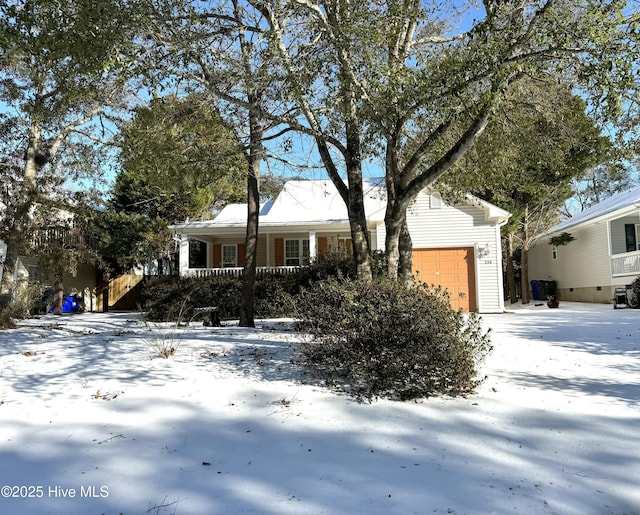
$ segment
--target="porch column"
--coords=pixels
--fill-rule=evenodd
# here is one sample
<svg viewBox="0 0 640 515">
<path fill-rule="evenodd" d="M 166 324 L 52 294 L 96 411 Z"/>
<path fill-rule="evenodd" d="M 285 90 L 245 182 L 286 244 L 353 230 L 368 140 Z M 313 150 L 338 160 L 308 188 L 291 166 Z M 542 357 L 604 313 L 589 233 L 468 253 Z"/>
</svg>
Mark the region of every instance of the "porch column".
<svg viewBox="0 0 640 515">
<path fill-rule="evenodd" d="M 309 231 L 309 255 L 310 261 L 316 260 L 315 259 L 317 255 L 317 250 L 316 231 Z"/>
<path fill-rule="evenodd" d="M 272 261 L 271 263 L 270 248 L 270 233 L 266 233 L 265 235 L 266 259 L 265 266 L 268 267 L 274 266 L 273 265 Z"/>
<path fill-rule="evenodd" d="M 179 276 L 186 276 L 188 272 L 187 271 L 189 264 L 189 239 L 187 235 L 180 233 L 179 236 L 180 240 L 179 249 Z"/>
</svg>

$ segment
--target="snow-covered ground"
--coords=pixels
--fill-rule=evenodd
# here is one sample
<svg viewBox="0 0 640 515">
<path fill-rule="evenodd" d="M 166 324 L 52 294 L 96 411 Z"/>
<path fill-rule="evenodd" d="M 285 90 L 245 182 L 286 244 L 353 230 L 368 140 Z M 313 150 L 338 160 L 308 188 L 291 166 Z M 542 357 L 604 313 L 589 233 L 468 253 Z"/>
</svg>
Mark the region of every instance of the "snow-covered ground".
<svg viewBox="0 0 640 515">
<path fill-rule="evenodd" d="M 147 328 L 135 314 L 86 314 L 25 321 L 20 329 L 0 332 L 0 515 L 150 514 L 205 515 L 246 513 L 261 514 L 554 514 L 569 515 L 640 514 L 640 310 L 613 310 L 611 306 L 562 303 L 559 309 L 540 307 L 512 308 L 512 313 L 482 317 L 487 327 L 492 327 L 494 350 L 481 369 L 488 376 L 476 395 L 465 398 L 437 398 L 411 402 L 380 401 L 363 405 L 314 383 L 291 364 L 290 343 L 300 338 L 286 323 L 270 321 L 253 330 L 234 327 L 212 328 L 193 325 L 176 335 L 177 351 L 169 360 L 155 356 L 151 347 L 168 340 L 159 329 Z"/>
</svg>

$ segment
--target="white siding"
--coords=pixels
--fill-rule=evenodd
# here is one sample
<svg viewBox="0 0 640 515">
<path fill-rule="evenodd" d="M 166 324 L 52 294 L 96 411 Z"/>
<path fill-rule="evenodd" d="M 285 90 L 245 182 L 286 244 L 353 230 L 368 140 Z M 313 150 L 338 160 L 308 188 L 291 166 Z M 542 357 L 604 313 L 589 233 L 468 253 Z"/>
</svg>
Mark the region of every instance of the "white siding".
<svg viewBox="0 0 640 515">
<path fill-rule="evenodd" d="M 548 244 L 548 238 L 543 239 L 530 249 L 529 260 L 529 280 L 555 280 L 559 289 L 607 286 L 611 285 L 611 268 L 608 244 L 607 222 L 603 222 L 585 227 L 576 229 L 571 232 L 575 240 L 566 245 L 557 247 L 557 259 L 552 259 L 552 246 Z"/>
<path fill-rule="evenodd" d="M 482 313 L 497 312 L 503 311 L 502 257 L 499 233 L 499 227 L 494 223 L 486 221 L 484 212 L 481 208 L 468 204 L 453 206 L 443 205 L 439 208 L 431 209 L 429 195 L 421 193 L 407 212 L 407 220 L 414 248 L 474 247 L 477 297 L 478 310 Z M 385 225 L 379 225 L 377 232 L 377 244 L 379 249 L 385 249 Z"/>
</svg>

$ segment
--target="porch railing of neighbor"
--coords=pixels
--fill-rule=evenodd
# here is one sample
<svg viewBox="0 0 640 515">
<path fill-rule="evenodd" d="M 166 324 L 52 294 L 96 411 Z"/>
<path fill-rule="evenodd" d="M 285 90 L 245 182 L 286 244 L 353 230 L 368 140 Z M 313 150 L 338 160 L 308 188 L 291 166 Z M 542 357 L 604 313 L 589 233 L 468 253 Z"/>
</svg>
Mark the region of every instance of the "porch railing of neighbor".
<svg viewBox="0 0 640 515">
<path fill-rule="evenodd" d="M 612 276 L 636 275 L 640 275 L 640 251 L 638 251 L 611 256 L 611 264 Z"/>
</svg>

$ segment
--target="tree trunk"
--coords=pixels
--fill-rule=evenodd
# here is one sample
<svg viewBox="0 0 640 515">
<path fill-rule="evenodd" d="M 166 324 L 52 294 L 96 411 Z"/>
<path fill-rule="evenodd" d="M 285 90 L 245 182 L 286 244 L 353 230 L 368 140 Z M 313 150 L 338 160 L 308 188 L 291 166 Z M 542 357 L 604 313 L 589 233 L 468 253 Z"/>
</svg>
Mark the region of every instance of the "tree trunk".
<svg viewBox="0 0 640 515">
<path fill-rule="evenodd" d="M 398 279 L 400 256 L 400 237 L 402 230 L 402 220 L 394 215 L 394 207 L 392 198 L 388 198 L 387 209 L 385 216 L 385 227 L 386 231 L 385 238 L 385 252 L 387 260 L 387 275 L 389 279 L 394 280 Z"/>
<path fill-rule="evenodd" d="M 355 99 L 354 85 L 347 80 L 345 99 L 345 127 L 346 141 L 345 158 L 349 192 L 348 193 L 348 213 L 351 232 L 353 256 L 355 261 L 358 280 L 372 281 L 372 271 L 370 261 L 370 245 L 364 201 L 364 197 L 362 173 L 361 137 L 362 129 L 358 116 L 357 105 Z"/>
<path fill-rule="evenodd" d="M 38 171 L 44 166 L 48 159 L 45 155 L 45 149 L 42 148 L 43 145 L 41 131 L 40 120 L 39 116 L 43 108 L 42 86 L 39 86 L 35 94 L 34 103 L 34 111 L 31 118 L 29 130 L 29 135 L 25 157 L 25 186 L 28 188 L 34 188 L 36 184 L 37 176 Z"/>
<path fill-rule="evenodd" d="M 2 265 L 2 277 L 0 285 L 0 297 L 3 301 L 0 305 L 6 300 L 7 304 L 11 303 L 14 299 L 15 285 L 15 280 L 14 276 L 19 255 L 17 244 L 13 242 L 13 238 L 7 238 L 8 241 L 6 241 L 7 247 L 5 259 Z"/>
<path fill-rule="evenodd" d="M 389 279 L 394 280 L 399 279 L 405 281 L 411 278 L 412 274 L 412 264 L 411 259 L 412 243 L 406 220 L 406 208 L 399 203 L 395 196 L 395 185 L 387 180 L 387 206 L 385 214 L 385 227 L 386 231 L 385 240 L 385 252 L 387 260 L 387 275 Z"/>
<path fill-rule="evenodd" d="M 400 239 L 402 231 L 403 222 L 406 223 L 406 211 L 404 217 L 400 216 L 397 207 L 396 188 L 401 187 L 396 178 L 398 174 L 398 157 L 395 148 L 397 144 L 391 133 L 387 136 L 387 146 L 385 159 L 386 173 L 385 180 L 387 201 L 385 215 L 385 255 L 387 262 L 387 277 L 392 280 L 396 280 L 399 274 L 400 254 Z"/>
<path fill-rule="evenodd" d="M 55 281 L 53 290 L 53 315 L 62 315 L 62 311 L 64 294 L 64 288 L 62 280 L 60 278 Z"/>
<path fill-rule="evenodd" d="M 255 157 L 250 157 L 250 172 L 247 179 L 247 191 L 248 205 L 244 263 L 242 293 L 240 309 L 240 318 L 239 323 L 240 327 L 255 327 L 254 316 L 255 290 L 257 259 L 258 226 L 259 222 L 259 173 L 260 159 L 255 159 Z"/>
<path fill-rule="evenodd" d="M 513 234 L 510 233 L 507 238 L 507 250 L 505 258 L 506 260 L 506 281 L 509 298 L 512 304 L 517 303 L 517 290 L 515 277 L 514 260 L 514 253 Z"/>
<path fill-rule="evenodd" d="M 247 158 L 248 164 L 247 187 L 247 224 L 246 229 L 243 280 L 239 322 L 240 327 L 255 327 L 254 316 L 255 292 L 257 258 L 257 250 L 259 225 L 260 197 L 260 165 L 262 157 L 262 149 L 261 140 L 263 132 L 259 122 L 257 113 L 253 109 L 249 109 L 249 134 L 250 140 Z M 257 95 L 249 94 L 249 102 L 253 105 L 258 105 Z"/>
<path fill-rule="evenodd" d="M 412 240 L 410 235 L 406 218 L 406 211 L 402 224 L 399 241 L 398 279 L 407 285 L 413 282 L 412 255 Z"/>
<path fill-rule="evenodd" d="M 521 252 L 521 300 L 522 304 L 528 304 L 530 301 L 529 289 L 528 270 L 528 250 L 527 245 L 523 245 Z"/>
<path fill-rule="evenodd" d="M 399 219 L 392 216 L 385 220 L 386 233 L 385 244 L 387 263 L 387 277 L 393 280 L 399 279 L 401 282 L 408 283 L 413 280 L 412 259 L 412 241 L 406 220 L 406 210 L 403 216 Z"/>
<path fill-rule="evenodd" d="M 22 253 L 26 239 L 26 235 L 32 232 L 30 225 L 31 217 L 31 209 L 37 199 L 36 182 L 36 177 L 40 166 L 37 158 L 41 144 L 39 127 L 36 123 L 32 122 L 28 144 L 25 154 L 24 167 L 24 179 L 12 184 L 11 206 L 5 206 L 5 217 L 10 207 L 11 215 L 7 216 L 7 220 L 12 219 L 12 223 L 6 228 L 4 239 L 7 246 L 7 254 L 2 265 L 3 271 L 0 287 L 0 294 L 8 296 L 9 301 L 15 301 L 16 291 L 16 286 L 14 277 L 19 257 Z"/>
<path fill-rule="evenodd" d="M 522 304 L 527 304 L 530 302 L 528 273 L 528 205 L 524 210 L 522 226 L 522 238 L 521 261 L 521 298 Z"/>
<path fill-rule="evenodd" d="M 103 273 L 101 285 L 102 293 L 102 311 L 106 313 L 109 311 L 109 305 L 110 303 L 109 299 L 110 293 L 110 271 L 104 271 Z"/>
</svg>

